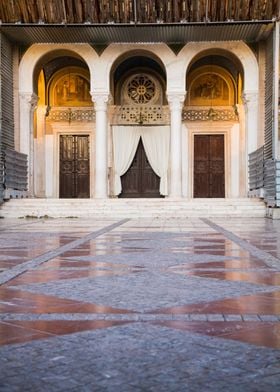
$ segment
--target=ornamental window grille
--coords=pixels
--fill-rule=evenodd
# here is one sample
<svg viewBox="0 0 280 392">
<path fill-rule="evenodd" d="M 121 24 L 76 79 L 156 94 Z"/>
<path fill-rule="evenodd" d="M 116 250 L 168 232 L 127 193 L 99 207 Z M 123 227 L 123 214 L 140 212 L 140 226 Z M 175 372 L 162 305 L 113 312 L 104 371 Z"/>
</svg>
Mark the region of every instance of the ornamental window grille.
<svg viewBox="0 0 280 392">
<path fill-rule="evenodd" d="M 158 80 L 150 75 L 145 73 L 139 73 L 135 74 L 128 78 L 124 84 L 124 87 L 122 91 L 122 101 L 124 104 L 135 105 L 152 105 L 161 103 L 162 89 L 160 84 Z"/>
</svg>

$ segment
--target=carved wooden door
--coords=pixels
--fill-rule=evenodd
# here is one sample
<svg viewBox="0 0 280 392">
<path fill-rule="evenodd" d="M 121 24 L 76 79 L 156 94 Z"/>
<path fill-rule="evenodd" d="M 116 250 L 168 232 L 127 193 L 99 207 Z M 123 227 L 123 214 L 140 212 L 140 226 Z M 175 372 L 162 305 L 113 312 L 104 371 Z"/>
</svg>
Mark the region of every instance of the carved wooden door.
<svg viewBox="0 0 280 392">
<path fill-rule="evenodd" d="M 126 173 L 121 177 L 122 187 L 122 192 L 120 197 L 129 198 L 153 198 L 160 197 L 159 188 L 160 178 L 156 175 L 148 161 L 143 145 L 142 140 L 140 139 L 135 156 L 130 167 Z"/>
<path fill-rule="evenodd" d="M 60 181 L 59 190 L 60 198 L 89 198 L 89 137 L 86 135 L 60 135 Z"/>
<path fill-rule="evenodd" d="M 201 198 L 225 198 L 225 189 L 224 158 L 224 135 L 195 135 L 194 140 L 194 197 Z"/>
</svg>

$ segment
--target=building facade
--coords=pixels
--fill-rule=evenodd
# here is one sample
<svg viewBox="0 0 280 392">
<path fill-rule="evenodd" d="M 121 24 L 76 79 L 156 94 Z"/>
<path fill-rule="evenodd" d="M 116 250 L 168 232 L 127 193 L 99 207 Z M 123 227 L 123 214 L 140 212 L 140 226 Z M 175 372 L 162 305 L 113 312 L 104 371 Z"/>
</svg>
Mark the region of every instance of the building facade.
<svg viewBox="0 0 280 392">
<path fill-rule="evenodd" d="M 51 198 L 186 198 L 236 198 L 254 196 L 263 197 L 271 207 L 280 207 L 279 172 L 280 144 L 278 115 L 279 103 L 279 5 L 277 1 L 242 2 L 243 6 L 239 10 L 237 1 L 169 1 L 165 2 L 145 1 L 95 1 L 84 2 L 77 0 L 70 2 L 37 2 L 29 7 L 27 0 L 21 8 L 17 8 L 17 2 L 11 1 L 9 6 L 2 2 L 0 10 L 1 27 L 1 129 L 0 133 L 2 186 L 0 198 L 18 197 Z"/>
</svg>

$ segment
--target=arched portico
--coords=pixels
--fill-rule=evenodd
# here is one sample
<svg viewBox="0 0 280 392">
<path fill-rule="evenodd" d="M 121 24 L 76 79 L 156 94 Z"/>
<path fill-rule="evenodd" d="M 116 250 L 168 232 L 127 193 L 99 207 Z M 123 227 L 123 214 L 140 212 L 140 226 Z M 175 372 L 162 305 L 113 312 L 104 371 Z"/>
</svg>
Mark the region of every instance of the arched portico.
<svg viewBox="0 0 280 392">
<path fill-rule="evenodd" d="M 254 54 L 247 44 L 242 41 L 228 41 L 224 42 L 203 42 L 189 43 L 182 49 L 178 55 L 179 62 L 183 68 L 177 70 L 179 79 L 182 79 L 183 75 L 186 77 L 188 67 L 195 58 L 204 51 L 215 50 L 223 50 L 236 57 L 243 67 L 244 76 L 243 101 L 245 106 L 246 118 L 246 147 L 247 155 L 252 152 L 257 148 L 258 120 L 258 106 L 259 84 L 259 69 L 257 60 Z"/>
<path fill-rule="evenodd" d="M 213 54 L 222 55 L 226 57 L 234 63 L 239 64 L 242 71 L 242 100 L 237 103 L 235 107 L 239 114 L 239 121 L 234 126 L 230 132 L 225 130 L 219 130 L 209 123 L 209 132 L 211 133 L 215 129 L 225 135 L 225 141 L 231 140 L 227 147 L 228 161 L 227 165 L 230 178 L 227 188 L 226 197 L 238 197 L 246 195 L 248 188 L 247 184 L 248 158 L 248 154 L 257 149 L 258 145 L 258 107 L 259 85 L 259 69 L 257 60 L 252 50 L 242 41 L 236 42 L 205 42 L 189 43 L 179 52 L 178 57 L 181 63 L 181 68 L 176 71 L 182 75 L 178 78 L 186 77 L 193 63 L 199 59 Z M 193 155 L 193 139 L 190 135 L 196 133 L 197 125 L 189 123 L 189 125 L 185 124 L 187 140 L 184 144 L 189 145 L 183 154 Z M 193 193 L 192 188 L 193 184 L 192 177 L 192 162 L 189 161 L 189 168 L 187 173 L 183 173 L 183 179 L 189 177 L 183 184 L 183 194 L 192 197 Z M 207 123 L 205 122 L 200 125 L 200 131 L 207 133 Z M 184 171 L 184 162 L 181 169 Z M 236 136 L 230 137 L 231 134 Z"/>
<path fill-rule="evenodd" d="M 46 57 L 55 57 L 62 53 L 66 53 L 79 58 L 87 65 L 90 75 L 90 81 L 92 85 L 94 82 L 94 77 L 92 71 L 92 65 L 98 58 L 98 56 L 92 47 L 87 44 L 34 44 L 25 53 L 19 65 L 19 95 L 20 115 L 19 120 L 20 136 L 19 140 L 20 152 L 27 154 L 28 158 L 29 178 L 28 177 L 29 187 L 29 193 L 33 195 L 33 181 L 32 177 L 34 174 L 34 166 L 33 120 L 33 114 L 37 104 L 38 98 L 35 93 L 34 82 L 34 76 L 40 62 Z M 42 114 L 40 110 L 40 118 Z"/>
<path fill-rule="evenodd" d="M 101 62 L 98 66 L 102 63 L 103 75 L 103 80 L 110 80 L 109 75 L 119 59 L 141 54 L 145 56 L 150 56 L 161 64 L 166 76 L 165 93 L 170 110 L 170 172 L 169 191 L 168 195 L 172 197 L 182 197 L 181 154 L 181 115 L 183 103 L 185 95 L 185 88 L 183 82 L 184 78 L 180 80 L 174 71 L 174 67 L 178 66 L 176 54 L 165 44 L 112 44 L 105 50 L 101 56 Z M 102 86 L 107 89 L 108 87 Z"/>
<path fill-rule="evenodd" d="M 242 154 L 244 163 L 247 159 L 248 154 L 257 148 L 258 108 L 258 63 L 251 49 L 243 42 L 199 42 L 186 44 L 177 55 L 165 44 L 110 44 L 99 57 L 94 49 L 88 44 L 36 44 L 30 47 L 23 56 L 19 68 L 20 124 L 20 151 L 29 155 L 29 175 L 33 176 L 33 151 L 32 147 L 33 127 L 32 112 L 36 106 L 36 98 L 34 86 L 34 72 L 44 57 L 56 53 L 70 53 L 83 60 L 88 67 L 90 75 L 90 86 L 92 98 L 95 104 L 96 119 L 95 182 L 95 197 L 104 198 L 108 196 L 108 128 L 109 124 L 107 113 L 111 91 L 111 75 L 115 65 L 119 60 L 141 54 L 156 60 L 160 63 L 166 77 L 165 94 L 169 107 L 171 141 L 170 145 L 169 188 L 168 196 L 175 197 L 182 197 L 182 181 L 184 182 L 184 171 L 182 161 L 182 154 L 185 154 L 181 128 L 182 124 L 182 112 L 186 91 L 186 74 L 193 61 L 205 52 L 223 51 L 232 57 L 236 58 L 241 63 L 243 72 L 243 101 L 244 105 L 240 105 L 240 112 L 245 111 L 244 119 L 240 115 L 240 127 L 245 129 L 246 140 Z M 183 196 L 190 196 L 189 192 L 183 190 Z M 245 173 L 247 169 L 246 163 L 244 169 Z"/>
</svg>

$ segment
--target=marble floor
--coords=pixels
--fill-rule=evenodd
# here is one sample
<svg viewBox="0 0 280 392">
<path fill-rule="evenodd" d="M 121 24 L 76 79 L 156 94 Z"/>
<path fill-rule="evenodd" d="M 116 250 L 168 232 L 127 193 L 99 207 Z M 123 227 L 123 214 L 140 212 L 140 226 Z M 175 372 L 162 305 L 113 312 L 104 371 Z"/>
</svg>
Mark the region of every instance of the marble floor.
<svg viewBox="0 0 280 392">
<path fill-rule="evenodd" d="M 0 391 L 160 391 L 260 391 L 275 391 L 280 389 L 280 222 L 267 219 L 192 218 L 188 219 L 144 219 L 104 220 L 64 219 L 0 220 Z"/>
</svg>

